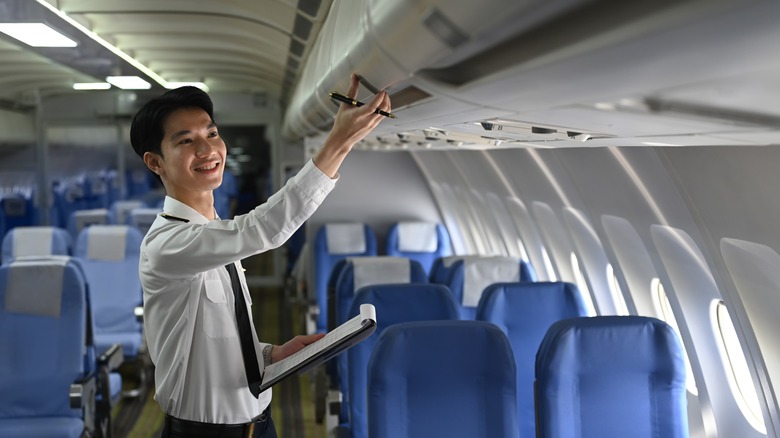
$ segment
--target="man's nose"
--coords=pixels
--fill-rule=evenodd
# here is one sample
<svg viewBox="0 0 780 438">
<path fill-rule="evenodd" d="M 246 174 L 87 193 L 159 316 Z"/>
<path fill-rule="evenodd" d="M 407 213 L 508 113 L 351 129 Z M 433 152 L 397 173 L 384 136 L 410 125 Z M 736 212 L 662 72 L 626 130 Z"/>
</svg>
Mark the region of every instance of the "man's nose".
<svg viewBox="0 0 780 438">
<path fill-rule="evenodd" d="M 207 157 L 214 153 L 216 149 L 215 145 L 213 145 L 205 139 L 200 138 L 196 141 L 195 150 L 197 158 L 202 158 Z"/>
</svg>

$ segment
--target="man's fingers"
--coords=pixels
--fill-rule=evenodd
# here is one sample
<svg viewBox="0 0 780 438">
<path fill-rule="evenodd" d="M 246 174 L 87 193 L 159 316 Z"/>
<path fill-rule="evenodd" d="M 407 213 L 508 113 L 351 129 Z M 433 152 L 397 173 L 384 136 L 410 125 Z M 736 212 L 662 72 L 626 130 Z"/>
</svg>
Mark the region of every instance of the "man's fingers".
<svg viewBox="0 0 780 438">
<path fill-rule="evenodd" d="M 376 95 L 369 103 L 364 106 L 364 112 L 368 114 L 368 113 L 372 113 L 376 111 L 385 100 L 385 99 L 389 99 L 386 92 L 382 91 Z"/>
<path fill-rule="evenodd" d="M 357 74 L 353 73 L 351 76 L 350 83 L 349 92 L 348 90 L 347 96 L 351 98 L 352 99 L 356 99 L 357 97 L 358 90 L 359 86 L 359 79 Z"/>
</svg>

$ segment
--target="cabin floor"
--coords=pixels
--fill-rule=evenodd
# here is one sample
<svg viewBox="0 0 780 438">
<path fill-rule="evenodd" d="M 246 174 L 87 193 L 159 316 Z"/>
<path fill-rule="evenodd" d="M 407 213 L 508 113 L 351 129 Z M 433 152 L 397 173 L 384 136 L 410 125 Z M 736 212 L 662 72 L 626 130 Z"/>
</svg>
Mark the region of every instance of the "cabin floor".
<svg viewBox="0 0 780 438">
<path fill-rule="evenodd" d="M 275 386 L 272 404 L 272 413 L 278 436 L 288 438 L 324 438 L 326 435 L 325 424 L 317 424 L 315 419 L 314 384 L 316 370 L 306 374 L 293 376 Z M 299 334 L 305 333 L 304 323 L 305 303 L 293 302 L 283 287 L 250 287 L 253 304 L 253 317 L 259 338 L 264 342 L 280 344 Z M 120 438 L 141 438 L 160 437 L 164 419 L 164 414 L 153 397 L 154 385 L 151 371 L 143 395 L 136 398 L 125 398 L 113 410 L 113 436 Z M 242 261 L 243 265 L 250 275 L 270 275 L 273 271 L 273 258 L 268 252 Z M 138 375 L 132 364 L 120 370 L 127 389 L 137 388 L 139 383 L 132 378 Z"/>
</svg>

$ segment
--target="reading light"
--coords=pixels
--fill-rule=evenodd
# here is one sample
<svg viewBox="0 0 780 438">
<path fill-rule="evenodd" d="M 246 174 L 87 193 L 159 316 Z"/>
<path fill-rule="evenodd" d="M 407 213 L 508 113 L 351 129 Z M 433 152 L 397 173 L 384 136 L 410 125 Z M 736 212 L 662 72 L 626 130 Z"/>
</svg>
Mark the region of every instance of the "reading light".
<svg viewBox="0 0 780 438">
<path fill-rule="evenodd" d="M 106 90 L 111 88 L 111 84 L 106 82 L 98 82 L 94 83 L 73 83 L 73 90 Z"/>
<path fill-rule="evenodd" d="M 209 90 L 208 86 L 202 82 L 166 82 L 166 89 L 173 89 L 186 86 L 192 86 L 200 89 L 205 92 L 208 92 Z"/>
<path fill-rule="evenodd" d="M 76 47 L 78 43 L 43 23 L 0 23 L 0 31 L 28 45 L 35 47 Z"/>
<path fill-rule="evenodd" d="M 137 76 L 109 76 L 105 78 L 108 83 L 124 90 L 150 89 L 151 85 L 150 83 Z"/>
</svg>

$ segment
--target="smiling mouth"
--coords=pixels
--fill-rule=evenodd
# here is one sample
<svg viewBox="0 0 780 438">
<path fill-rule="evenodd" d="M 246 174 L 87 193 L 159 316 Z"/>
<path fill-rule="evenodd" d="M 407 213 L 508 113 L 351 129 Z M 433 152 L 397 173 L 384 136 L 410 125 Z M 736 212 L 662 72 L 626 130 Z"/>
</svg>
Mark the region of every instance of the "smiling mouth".
<svg viewBox="0 0 780 438">
<path fill-rule="evenodd" d="M 213 162 L 211 163 L 205 164 L 201 166 L 194 169 L 194 170 L 199 171 L 209 171 L 213 170 L 217 168 L 219 164 L 219 162 Z"/>
</svg>

